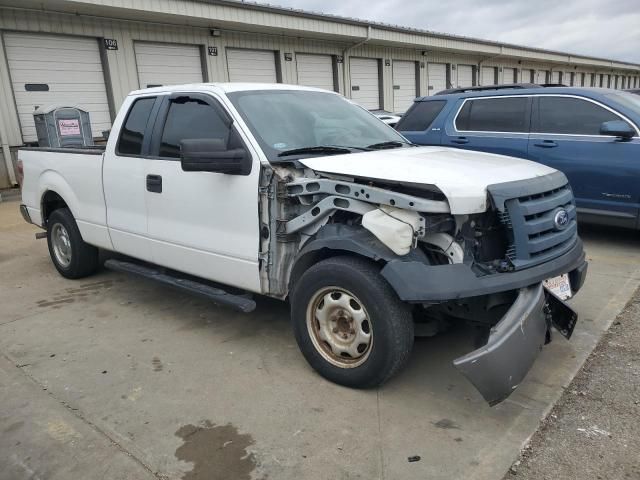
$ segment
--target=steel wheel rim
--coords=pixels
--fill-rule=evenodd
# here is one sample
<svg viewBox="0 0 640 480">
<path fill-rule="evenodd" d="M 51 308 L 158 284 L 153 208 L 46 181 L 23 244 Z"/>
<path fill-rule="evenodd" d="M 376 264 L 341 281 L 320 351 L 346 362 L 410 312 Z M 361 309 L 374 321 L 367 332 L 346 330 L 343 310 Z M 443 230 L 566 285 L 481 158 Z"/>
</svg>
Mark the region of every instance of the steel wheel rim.
<svg viewBox="0 0 640 480">
<path fill-rule="evenodd" d="M 326 361 L 340 368 L 354 368 L 363 364 L 368 358 L 372 349 L 373 341 L 372 325 L 368 313 L 358 298 L 347 290 L 337 287 L 326 287 L 317 291 L 312 297 L 307 309 L 307 327 L 312 341 L 316 350 Z"/>
<path fill-rule="evenodd" d="M 71 241 L 67 229 L 61 224 L 57 223 L 53 225 L 51 233 L 51 239 L 53 252 L 57 263 L 64 268 L 68 268 L 71 262 L 72 254 Z"/>
</svg>

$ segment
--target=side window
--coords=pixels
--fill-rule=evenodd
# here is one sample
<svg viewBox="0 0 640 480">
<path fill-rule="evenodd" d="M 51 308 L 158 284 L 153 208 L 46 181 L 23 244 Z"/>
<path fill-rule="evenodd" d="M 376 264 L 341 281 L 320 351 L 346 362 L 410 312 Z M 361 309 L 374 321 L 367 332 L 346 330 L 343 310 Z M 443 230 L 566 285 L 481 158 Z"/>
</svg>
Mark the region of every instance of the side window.
<svg viewBox="0 0 640 480">
<path fill-rule="evenodd" d="M 400 131 L 424 131 L 428 129 L 446 104 L 446 101 L 442 100 L 436 101 L 416 101 L 399 122 L 396 129 Z"/>
<path fill-rule="evenodd" d="M 502 98 L 495 98 L 467 100 L 456 118 L 455 125 L 457 130 L 462 131 L 512 132 L 528 133 L 527 120 L 527 111 L 528 97 L 506 97 Z"/>
<path fill-rule="evenodd" d="M 134 102 L 129 111 L 126 119 L 122 127 L 116 150 L 119 155 L 140 155 L 142 152 L 145 130 L 153 107 L 156 99 L 155 97 L 140 98 Z"/>
<path fill-rule="evenodd" d="M 557 134 L 599 135 L 601 124 L 608 121 L 621 120 L 619 116 L 589 101 L 575 98 L 563 97 L 541 96 L 539 100 L 538 115 L 538 121 L 534 129 L 535 132 Z"/>
<path fill-rule="evenodd" d="M 159 157 L 180 158 L 180 142 L 185 139 L 219 139 L 222 145 L 227 146 L 231 130 L 226 119 L 222 118 L 216 109 L 202 100 L 188 97 L 181 97 L 171 101 L 163 130 L 159 152 Z"/>
</svg>

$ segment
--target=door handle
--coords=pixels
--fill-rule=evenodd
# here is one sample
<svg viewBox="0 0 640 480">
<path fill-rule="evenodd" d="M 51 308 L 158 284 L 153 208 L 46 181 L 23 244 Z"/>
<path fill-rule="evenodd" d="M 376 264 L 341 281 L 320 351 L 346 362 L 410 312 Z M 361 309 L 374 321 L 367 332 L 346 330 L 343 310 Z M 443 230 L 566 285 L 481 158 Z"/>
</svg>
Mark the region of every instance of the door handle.
<svg viewBox="0 0 640 480">
<path fill-rule="evenodd" d="M 459 144 L 465 144 L 469 143 L 469 140 L 465 137 L 457 137 L 457 138 L 450 140 L 454 143 Z"/>
<path fill-rule="evenodd" d="M 534 143 L 535 146 L 543 148 L 554 148 L 558 146 L 558 145 L 555 141 L 551 140 L 543 140 L 542 142 Z"/>
<path fill-rule="evenodd" d="M 146 180 L 146 187 L 147 191 L 155 193 L 162 193 L 162 178 L 160 175 L 156 175 L 150 174 L 152 175 L 147 175 Z"/>
</svg>

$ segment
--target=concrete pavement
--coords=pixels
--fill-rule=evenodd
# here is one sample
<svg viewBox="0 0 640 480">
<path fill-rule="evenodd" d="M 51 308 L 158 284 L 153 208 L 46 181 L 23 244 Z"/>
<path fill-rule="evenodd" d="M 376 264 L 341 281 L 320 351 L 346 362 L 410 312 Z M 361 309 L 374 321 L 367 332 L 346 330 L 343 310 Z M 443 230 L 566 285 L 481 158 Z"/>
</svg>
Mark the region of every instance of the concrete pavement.
<svg viewBox="0 0 640 480">
<path fill-rule="evenodd" d="M 0 368 L 0 479 L 40 478 L 97 478 L 96 465 L 114 464 L 102 478 L 146 478 L 158 478 L 385 479 L 500 479 L 561 393 L 640 282 L 640 239 L 638 233 L 591 228 L 583 232 L 591 267 L 585 288 L 572 302 L 581 317 L 570 343 L 558 336 L 544 350 L 526 380 L 508 400 L 491 409 L 451 365 L 451 359 L 473 348 L 471 333 L 461 328 L 433 338 L 417 340 L 408 368 L 377 391 L 350 390 L 327 382 L 308 368 L 290 332 L 287 305 L 267 299 L 258 299 L 258 310 L 246 316 L 138 278 L 105 271 L 85 280 L 71 281 L 61 278 L 50 263 L 45 241 L 34 240 L 35 227 L 23 224 L 14 201 L 0 203 L 0 352 L 4 358 Z M 83 436 L 61 449 L 47 425 L 61 421 Z M 420 461 L 408 462 L 408 456 L 421 456 Z M 58 466 L 63 464 L 75 467 L 63 472 Z"/>
</svg>

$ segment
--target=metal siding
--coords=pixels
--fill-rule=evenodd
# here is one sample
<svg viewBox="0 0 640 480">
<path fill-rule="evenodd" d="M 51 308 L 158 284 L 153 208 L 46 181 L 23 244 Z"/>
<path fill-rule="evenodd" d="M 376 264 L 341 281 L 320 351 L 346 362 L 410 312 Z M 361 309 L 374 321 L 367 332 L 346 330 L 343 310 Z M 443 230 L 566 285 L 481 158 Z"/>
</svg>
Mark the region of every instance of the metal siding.
<svg viewBox="0 0 640 480">
<path fill-rule="evenodd" d="M 36 142 L 37 138 L 32 114 L 36 107 L 49 105 L 78 106 L 88 111 L 90 115 L 93 136 L 101 136 L 101 132 L 110 128 L 111 122 L 103 70 L 101 63 L 97 40 L 93 38 L 75 37 L 29 33 L 5 33 L 4 41 L 16 106 L 24 142 Z M 49 91 L 26 91 L 25 84 L 40 83 L 49 85 Z"/>
<path fill-rule="evenodd" d="M 351 99 L 367 109 L 380 109 L 380 83 L 379 60 L 372 58 L 358 58 L 350 57 L 350 64 L 351 94 Z"/>
<path fill-rule="evenodd" d="M 394 100 L 393 107 L 393 111 L 397 113 L 404 113 L 412 105 L 416 95 L 416 66 L 415 62 L 409 61 L 401 61 L 393 60 L 393 96 Z"/>
<path fill-rule="evenodd" d="M 330 55 L 308 54 L 296 53 L 297 83 L 301 85 L 309 86 L 334 91 L 334 77 L 333 60 Z"/>
<path fill-rule="evenodd" d="M 229 77 L 229 81 L 234 82 L 246 82 L 277 83 L 277 76 L 275 58 L 275 52 L 270 50 L 250 50 L 227 48 L 227 61 Z"/>
</svg>

